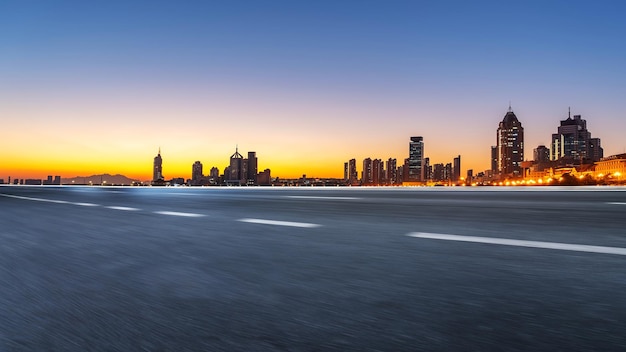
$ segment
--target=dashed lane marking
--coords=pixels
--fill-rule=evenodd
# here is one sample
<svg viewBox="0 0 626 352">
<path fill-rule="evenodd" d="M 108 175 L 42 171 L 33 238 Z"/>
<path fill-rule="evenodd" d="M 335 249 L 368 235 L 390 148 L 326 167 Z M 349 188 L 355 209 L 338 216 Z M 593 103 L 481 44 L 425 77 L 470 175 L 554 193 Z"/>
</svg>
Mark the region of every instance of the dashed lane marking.
<svg viewBox="0 0 626 352">
<path fill-rule="evenodd" d="M 166 211 L 157 211 L 153 213 L 164 215 L 172 216 L 187 217 L 202 217 L 207 216 L 203 214 L 191 213 L 180 212 Z"/>
<path fill-rule="evenodd" d="M 296 222 L 282 221 L 262 219 L 244 218 L 237 221 L 242 222 L 260 224 L 270 225 L 283 226 L 297 227 L 306 228 L 311 228 L 322 227 L 318 224 Z"/>
<path fill-rule="evenodd" d="M 106 206 L 106 208 L 115 210 L 130 211 L 137 211 L 141 209 L 131 207 L 119 206 Z"/>
<path fill-rule="evenodd" d="M 608 202 L 605 204 L 616 205 L 626 205 L 626 202 Z"/>
<path fill-rule="evenodd" d="M 0 194 L 1 195 L 5 197 L 13 198 L 18 199 L 35 201 L 44 202 L 54 203 L 63 204 L 67 204 L 71 202 L 61 200 L 45 199 L 41 198 L 29 197 L 20 196 L 5 194 Z"/>
<path fill-rule="evenodd" d="M 549 242 L 533 241 L 510 239 L 485 237 L 469 236 L 442 234 L 416 232 L 408 234 L 407 236 L 419 238 L 440 240 L 468 242 L 490 244 L 505 245 L 509 246 L 526 247 L 548 249 L 574 251 L 607 254 L 626 255 L 626 248 L 616 247 L 611 247 L 587 245 Z"/>
<path fill-rule="evenodd" d="M 74 203 L 70 203 L 72 204 L 82 206 L 92 207 L 96 207 L 100 205 L 92 203 L 86 203 L 76 202 Z"/>
</svg>

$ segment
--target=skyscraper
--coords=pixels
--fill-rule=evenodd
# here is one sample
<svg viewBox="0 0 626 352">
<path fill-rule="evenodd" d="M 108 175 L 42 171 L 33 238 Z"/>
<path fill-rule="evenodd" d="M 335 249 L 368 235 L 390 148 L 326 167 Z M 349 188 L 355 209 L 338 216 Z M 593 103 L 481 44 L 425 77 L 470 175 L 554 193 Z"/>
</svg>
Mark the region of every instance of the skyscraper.
<svg viewBox="0 0 626 352">
<path fill-rule="evenodd" d="M 424 148 L 423 137 L 419 136 L 417 137 L 411 137 L 409 145 L 408 172 L 408 181 L 415 182 L 420 182 L 425 180 L 424 175 Z"/>
<path fill-rule="evenodd" d="M 580 115 L 574 115 L 573 120 L 568 112 L 568 118 L 560 121 L 560 125 L 557 130 L 557 133 L 552 135 L 551 156 L 551 160 L 562 160 L 573 163 L 578 164 L 586 162 L 589 163 L 599 161 L 603 156 L 603 150 L 601 146 L 600 138 L 591 138 L 591 134 L 587 129 L 586 120 L 582 119 Z"/>
<path fill-rule="evenodd" d="M 376 159 L 372 160 L 372 183 L 375 185 L 379 185 L 383 182 L 384 178 L 384 164 L 382 160 L 380 159 Z"/>
<path fill-rule="evenodd" d="M 258 160 L 256 156 L 256 152 L 251 151 L 253 152 L 248 152 L 247 165 L 246 171 L 247 173 L 247 179 L 248 183 L 256 184 L 257 182 L 258 164 Z"/>
<path fill-rule="evenodd" d="M 499 124 L 497 131 L 497 171 L 502 176 L 523 177 L 523 171 L 521 163 L 524 159 L 524 137 L 523 128 L 521 123 L 513 112 L 509 105 L 509 109 L 504 118 Z"/>
<path fill-rule="evenodd" d="M 161 182 L 164 178 L 162 172 L 162 159 L 160 153 L 160 149 L 159 147 L 158 155 L 154 158 L 153 167 L 153 181 L 157 181 L 161 180 Z"/>
<path fill-rule="evenodd" d="M 459 156 L 453 159 L 453 164 L 452 181 L 457 182 L 460 180 L 461 174 L 461 157 L 462 156 L 458 155 Z"/>
<path fill-rule="evenodd" d="M 356 166 L 356 159 L 350 159 L 348 163 L 348 178 L 350 183 L 352 184 L 357 182 L 358 178 L 358 174 Z"/>
<path fill-rule="evenodd" d="M 196 161 L 192 166 L 192 171 L 191 184 L 194 185 L 200 185 L 201 181 L 203 177 L 203 166 L 201 162 L 200 161 Z"/>
<path fill-rule="evenodd" d="M 371 158 L 367 158 L 363 160 L 363 168 L 361 182 L 364 185 L 368 185 L 372 183 L 372 160 Z"/>
<path fill-rule="evenodd" d="M 397 160 L 394 158 L 389 158 L 386 163 L 386 179 L 388 184 L 396 184 L 398 183 L 397 176 Z"/>
<path fill-rule="evenodd" d="M 243 157 L 238 151 L 238 147 L 236 147 L 236 151 L 230 158 L 230 164 L 228 170 L 228 175 L 225 175 L 226 180 L 230 183 L 235 183 L 240 184 L 243 177 Z"/>
</svg>

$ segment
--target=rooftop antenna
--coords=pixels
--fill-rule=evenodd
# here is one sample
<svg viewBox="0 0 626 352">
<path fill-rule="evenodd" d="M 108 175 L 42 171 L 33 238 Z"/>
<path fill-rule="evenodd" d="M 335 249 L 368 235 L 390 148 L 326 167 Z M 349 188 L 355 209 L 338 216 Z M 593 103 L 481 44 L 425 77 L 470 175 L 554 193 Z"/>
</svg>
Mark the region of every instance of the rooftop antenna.
<svg viewBox="0 0 626 352">
<path fill-rule="evenodd" d="M 509 106 L 508 111 L 511 112 L 512 112 L 511 101 L 509 101 Z"/>
<path fill-rule="evenodd" d="M 568 107 L 568 118 L 571 118 L 571 107 Z"/>
</svg>

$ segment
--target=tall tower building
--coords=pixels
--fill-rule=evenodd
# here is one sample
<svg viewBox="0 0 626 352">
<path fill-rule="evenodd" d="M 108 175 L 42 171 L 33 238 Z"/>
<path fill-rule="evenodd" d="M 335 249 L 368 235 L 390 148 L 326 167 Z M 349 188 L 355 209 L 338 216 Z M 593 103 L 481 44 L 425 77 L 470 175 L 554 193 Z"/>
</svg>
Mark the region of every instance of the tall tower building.
<svg viewBox="0 0 626 352">
<path fill-rule="evenodd" d="M 164 178 L 162 172 L 162 158 L 160 154 L 160 149 L 159 147 L 158 155 L 154 158 L 153 167 L 153 181 L 157 181 L 165 179 Z"/>
<path fill-rule="evenodd" d="M 230 163 L 229 167 L 228 174 L 225 178 L 232 183 L 235 182 L 240 184 L 243 177 L 243 157 L 238 151 L 238 147 L 236 147 L 236 151 L 230 158 Z"/>
<path fill-rule="evenodd" d="M 424 146 L 423 137 L 419 136 L 417 137 L 411 137 L 409 145 L 408 172 L 408 181 L 416 182 L 420 182 L 425 180 L 424 173 Z"/>
<path fill-rule="evenodd" d="M 201 162 L 200 161 L 196 161 L 192 166 L 192 174 L 191 181 L 193 185 L 199 185 L 203 176 L 203 166 Z"/>
<path fill-rule="evenodd" d="M 389 184 L 396 184 L 398 183 L 397 174 L 397 160 L 394 158 L 389 158 L 386 163 L 386 179 Z"/>
<path fill-rule="evenodd" d="M 246 174 L 247 172 L 247 180 L 248 182 L 252 182 L 253 184 L 257 184 L 258 164 L 258 160 L 256 156 L 256 152 L 248 152 L 247 165 Z"/>
<path fill-rule="evenodd" d="M 372 160 L 371 158 L 367 158 L 363 160 L 363 168 L 361 182 L 363 185 L 367 185 L 371 184 L 373 180 L 372 169 Z"/>
<path fill-rule="evenodd" d="M 568 118 L 560 121 L 560 125 L 557 130 L 557 133 L 552 135 L 551 156 L 552 160 L 562 160 L 577 164 L 586 162 L 589 163 L 599 161 L 603 156 L 603 150 L 601 146 L 600 138 L 591 138 L 591 134 L 587 129 L 586 120 L 582 119 L 580 115 L 575 115 L 571 119 L 571 113 L 568 112 Z"/>
<path fill-rule="evenodd" d="M 452 181 L 457 182 L 460 180 L 461 176 L 461 157 L 462 156 L 458 155 L 459 156 L 453 159 L 453 164 Z"/>
<path fill-rule="evenodd" d="M 382 160 L 380 159 L 376 159 L 372 160 L 372 183 L 375 185 L 379 185 L 383 182 L 384 178 L 384 164 Z"/>
<path fill-rule="evenodd" d="M 513 112 L 509 105 L 509 109 L 504 118 L 499 124 L 497 131 L 497 171 L 502 176 L 523 177 L 523 169 L 521 164 L 524 159 L 524 137 L 523 128 L 521 123 Z"/>
</svg>

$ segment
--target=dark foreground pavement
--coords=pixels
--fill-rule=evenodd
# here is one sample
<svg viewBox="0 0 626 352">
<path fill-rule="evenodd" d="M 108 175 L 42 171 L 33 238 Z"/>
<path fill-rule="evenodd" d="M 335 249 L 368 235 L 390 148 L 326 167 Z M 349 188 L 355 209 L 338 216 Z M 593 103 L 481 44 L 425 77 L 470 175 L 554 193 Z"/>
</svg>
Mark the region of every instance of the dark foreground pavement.
<svg viewBox="0 0 626 352">
<path fill-rule="evenodd" d="M 611 188 L 451 189 L 276 189 L 28 187 L 0 186 L 0 351 L 506 351 L 626 351 L 626 255 L 619 254 L 626 245 L 626 189 Z M 450 235 L 558 243 L 554 249 L 412 237 L 408 234 Z M 590 245 L 589 251 L 572 250 L 566 245 Z M 615 249 L 616 255 L 593 251 L 599 247 Z"/>
</svg>

